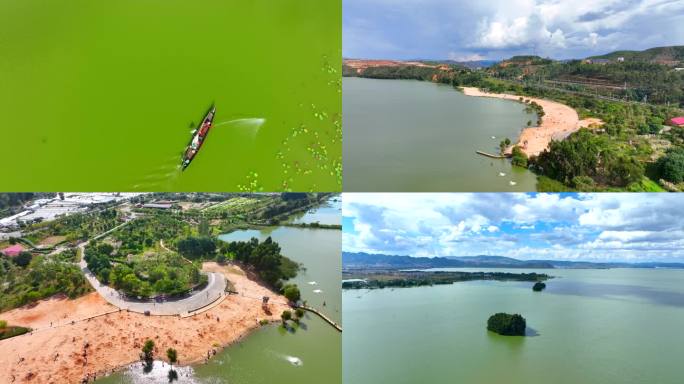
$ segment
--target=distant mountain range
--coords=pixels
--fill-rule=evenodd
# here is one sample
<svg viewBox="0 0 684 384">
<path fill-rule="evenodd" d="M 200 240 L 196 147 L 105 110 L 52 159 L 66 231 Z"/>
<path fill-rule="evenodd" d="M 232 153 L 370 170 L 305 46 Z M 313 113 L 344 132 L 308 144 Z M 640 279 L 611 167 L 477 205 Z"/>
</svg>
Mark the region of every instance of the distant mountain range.
<svg viewBox="0 0 684 384">
<path fill-rule="evenodd" d="M 622 57 L 625 61 L 639 61 L 654 62 L 666 64 L 674 64 L 684 62 L 684 46 L 667 46 L 663 47 L 655 47 L 641 51 L 627 50 L 614 51 L 606 54 L 587 57 L 583 59 L 603 59 L 615 61 Z M 411 62 L 426 62 L 451 65 L 459 65 L 473 69 L 478 68 L 486 68 L 503 63 L 519 63 L 547 64 L 553 61 L 559 61 L 563 62 L 572 61 L 572 59 L 560 60 L 556 60 L 533 55 L 521 55 L 499 60 L 477 60 L 469 61 L 447 60 L 423 59 L 401 60 Z M 580 57 L 575 60 L 580 60 Z"/>
<path fill-rule="evenodd" d="M 454 65 L 458 65 L 472 69 L 482 68 L 486 68 L 496 64 L 500 61 L 496 60 L 474 60 L 468 61 L 446 60 L 439 60 L 437 61 L 433 61 L 441 64 Z"/>
<path fill-rule="evenodd" d="M 396 256 L 377 254 L 342 252 L 342 268 L 347 270 L 358 269 L 419 269 L 442 268 L 519 268 L 542 269 L 562 268 L 571 269 L 595 269 L 618 268 L 684 268 L 684 263 L 645 262 L 641 263 L 565 261 L 551 260 L 522 260 L 501 256 L 458 256 L 436 257 L 431 258 L 425 257 Z"/>
<path fill-rule="evenodd" d="M 627 61 L 646 61 L 661 62 L 665 63 L 670 62 L 679 62 L 684 61 L 684 46 L 668 46 L 664 47 L 656 47 L 640 51 L 625 50 L 617 51 L 602 55 L 589 57 L 588 59 L 601 59 L 616 60 L 620 57 L 624 58 Z"/>
</svg>

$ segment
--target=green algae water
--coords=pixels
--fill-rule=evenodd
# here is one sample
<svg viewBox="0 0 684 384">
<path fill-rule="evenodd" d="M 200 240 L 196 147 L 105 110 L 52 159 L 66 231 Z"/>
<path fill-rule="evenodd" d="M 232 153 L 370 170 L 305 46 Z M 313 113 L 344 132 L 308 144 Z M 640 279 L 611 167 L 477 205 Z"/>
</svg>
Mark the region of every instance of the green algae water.
<svg viewBox="0 0 684 384">
<path fill-rule="evenodd" d="M 267 1 L 205 0 L 190 1 L 174 0 L 69 1 L 5 0 L 0 1 L 0 109 L 4 162 L 0 190 L 141 191 L 192 191 L 301 190 L 332 191 L 341 189 L 341 8 L 340 1 L 296 0 Z M 180 157 L 195 128 L 213 102 L 218 110 L 213 127 L 203 147 L 186 172 L 179 172 Z"/>
<path fill-rule="evenodd" d="M 526 169 L 512 166 L 509 160 L 489 158 L 476 154 L 478 150 L 496 154 L 500 142 L 507 137 L 515 142 L 528 120 L 536 121 L 536 115 L 524 113 L 524 106 L 511 101 L 467 96 L 446 85 L 410 80 L 386 80 L 359 78 L 343 78 L 344 151 L 344 190 L 364 192 L 452 192 L 456 191 L 495 192 L 536 191 L 536 176 Z"/>
<path fill-rule="evenodd" d="M 602 384 L 611 383 L 632 384 L 647 383 L 674 384 L 682 382 L 681 372 L 684 316 L 684 270 L 611 269 L 607 270 L 554 270 L 539 271 L 558 277 L 548 281 L 546 291 L 534 293 L 529 283 L 483 281 L 455 283 L 451 285 L 403 289 L 361 290 L 344 290 L 343 295 L 345 330 L 343 345 L 343 382 L 350 384 L 412 383 L 462 383 L 479 384 L 500 383 L 523 384 Z M 537 336 L 519 337 L 501 336 L 485 331 L 488 317 L 497 312 L 519 313 L 526 317 L 528 329 Z M 460 269 L 473 271 L 486 269 Z M 517 270 L 507 272 L 531 272 Z"/>
<path fill-rule="evenodd" d="M 184 367 L 179 373 L 179 383 L 213 383 L 268 384 L 279 382 L 318 383 L 342 383 L 341 334 L 315 315 L 307 313 L 296 333 L 289 333 L 277 326 L 262 327 L 239 342 L 220 352 L 206 364 Z M 241 241 L 256 237 L 262 240 L 269 236 L 280 245 L 282 254 L 302 264 L 304 268 L 293 281 L 300 287 L 303 300 L 307 300 L 308 304 L 320 310 L 337 322 L 341 324 L 341 256 L 341 230 L 288 227 L 273 227 L 260 230 L 242 230 L 219 236 L 223 241 Z M 166 374 L 168 367 L 154 370 L 145 374 L 139 365 L 133 365 L 126 370 L 96 381 L 101 384 L 167 383 Z M 316 209 L 296 216 L 299 222 L 319 222 L 329 224 L 340 224 L 339 197 Z M 337 220 L 333 218 L 331 211 L 338 211 Z"/>
</svg>

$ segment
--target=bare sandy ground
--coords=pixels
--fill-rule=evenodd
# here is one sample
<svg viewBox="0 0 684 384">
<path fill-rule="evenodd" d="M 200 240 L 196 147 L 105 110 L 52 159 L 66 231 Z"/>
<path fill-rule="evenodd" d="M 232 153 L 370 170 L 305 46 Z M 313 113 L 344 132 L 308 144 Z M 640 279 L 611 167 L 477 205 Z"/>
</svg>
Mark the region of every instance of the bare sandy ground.
<svg viewBox="0 0 684 384">
<path fill-rule="evenodd" d="M 247 277 L 238 266 L 225 267 L 212 263 L 207 263 L 204 269 L 224 273 L 235 286 L 239 294 L 227 296 L 223 301 L 204 312 L 191 317 L 181 318 L 174 316 L 155 316 L 147 317 L 141 314 L 122 312 L 106 302 L 95 292 L 74 300 L 56 298 L 42 301 L 33 307 L 24 307 L 1 313 L 0 319 L 7 319 L 9 324 L 27 326 L 35 329 L 32 333 L 0 341 L 0 383 L 78 383 L 86 376 L 97 377 L 138 360 L 141 348 L 146 338 L 156 341 L 155 358 L 164 359 L 166 349 L 172 347 L 177 350 L 180 365 L 203 361 L 211 351 L 235 342 L 259 326 L 258 320 L 279 321 L 282 311 L 288 308 L 285 298 L 275 294 Z M 261 301 L 262 296 L 270 296 L 268 313 L 262 308 Z"/>
<path fill-rule="evenodd" d="M 572 108 L 568 106 L 557 102 L 531 97 L 523 97 L 523 100 L 528 100 L 533 101 L 540 105 L 546 114 L 542 117 L 542 124 L 537 127 L 527 127 L 523 129 L 516 144 L 529 156 L 536 156 L 547 148 L 552 140 L 561 140 L 583 127 L 588 127 L 602 124 L 601 120 L 594 118 L 580 120 L 576 111 Z M 517 95 L 488 93 L 473 87 L 463 87 L 464 94 L 469 96 L 488 97 L 519 101 L 521 97 Z"/>
</svg>

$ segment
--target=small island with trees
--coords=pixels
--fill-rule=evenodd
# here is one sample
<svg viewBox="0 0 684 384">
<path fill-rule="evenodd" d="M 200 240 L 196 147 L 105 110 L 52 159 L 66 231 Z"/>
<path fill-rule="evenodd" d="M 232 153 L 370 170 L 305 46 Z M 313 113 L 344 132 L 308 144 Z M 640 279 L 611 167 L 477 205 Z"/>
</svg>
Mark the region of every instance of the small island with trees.
<svg viewBox="0 0 684 384">
<path fill-rule="evenodd" d="M 525 318 L 518 314 L 497 313 L 491 316 L 490 316 L 487 322 L 487 330 L 505 336 L 525 336 L 526 322 Z"/>
<path fill-rule="evenodd" d="M 546 284 L 540 281 L 539 281 L 534 284 L 532 289 L 536 292 L 540 292 L 546 288 Z"/>
</svg>

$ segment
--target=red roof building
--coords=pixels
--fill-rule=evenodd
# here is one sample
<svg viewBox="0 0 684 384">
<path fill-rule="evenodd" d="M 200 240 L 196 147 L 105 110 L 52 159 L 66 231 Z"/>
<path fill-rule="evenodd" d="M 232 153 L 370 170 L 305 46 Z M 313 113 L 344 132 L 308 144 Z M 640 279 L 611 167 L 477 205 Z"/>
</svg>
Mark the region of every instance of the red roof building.
<svg viewBox="0 0 684 384">
<path fill-rule="evenodd" d="M 23 251 L 26 249 L 22 246 L 23 245 L 17 244 L 6 248 L 1 251 L 0 252 L 9 257 L 14 257 L 18 255 Z"/>
<path fill-rule="evenodd" d="M 671 124 L 678 126 L 684 126 L 684 116 L 680 116 L 682 117 L 675 117 L 670 120 Z"/>
</svg>

